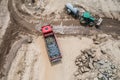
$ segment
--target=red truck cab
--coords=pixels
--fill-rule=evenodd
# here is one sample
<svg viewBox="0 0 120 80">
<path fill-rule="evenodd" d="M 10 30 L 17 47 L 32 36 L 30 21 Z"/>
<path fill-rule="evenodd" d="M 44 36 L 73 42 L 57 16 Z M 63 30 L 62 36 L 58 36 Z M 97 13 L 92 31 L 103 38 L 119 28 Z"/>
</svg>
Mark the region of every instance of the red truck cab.
<svg viewBox="0 0 120 80">
<path fill-rule="evenodd" d="M 62 56 L 61 55 L 57 42 L 56 38 L 52 29 L 52 26 L 48 25 L 44 26 L 42 28 L 42 33 L 46 44 L 46 48 L 48 53 L 49 58 L 52 63 L 56 62 L 61 61 Z"/>
</svg>

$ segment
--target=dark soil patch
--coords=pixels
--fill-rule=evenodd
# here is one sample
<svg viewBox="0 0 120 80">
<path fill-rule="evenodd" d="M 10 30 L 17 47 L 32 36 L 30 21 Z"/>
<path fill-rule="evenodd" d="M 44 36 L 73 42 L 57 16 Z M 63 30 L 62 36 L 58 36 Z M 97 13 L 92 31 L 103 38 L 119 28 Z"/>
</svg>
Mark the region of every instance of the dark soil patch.
<svg viewBox="0 0 120 80">
<path fill-rule="evenodd" d="M 118 34 L 116 35 L 120 35 L 120 21 L 109 19 L 105 18 L 103 21 L 102 26 L 100 28 L 103 32 L 112 34 L 113 33 Z"/>
<path fill-rule="evenodd" d="M 25 29 L 24 28 L 19 26 L 19 24 L 18 26 L 13 18 L 11 18 L 12 23 L 10 23 L 8 27 L 4 36 L 3 37 L 3 41 L 0 46 L 0 72 L 3 67 L 5 60 L 6 55 L 8 54 L 11 48 L 11 46 L 14 42 L 21 31 L 24 32 L 24 30 L 27 30 Z M 1 74 L 0 77 L 1 79 Z M 4 73 L 4 72 L 3 71 L 3 73 Z"/>
<path fill-rule="evenodd" d="M 102 31 L 104 33 L 112 35 L 117 34 L 115 35 L 120 35 L 120 21 L 110 19 L 106 18 L 104 18 L 101 26 L 97 29 L 93 27 L 92 28 L 84 26 L 82 27 L 84 27 L 95 30 Z M 79 21 L 80 20 L 75 20 L 74 19 L 65 21 L 63 20 L 59 21 L 55 21 L 51 24 L 56 25 L 60 25 L 62 23 L 63 26 L 69 26 L 73 25 L 73 27 L 76 26 L 80 26 L 81 27 L 82 26 Z"/>
</svg>

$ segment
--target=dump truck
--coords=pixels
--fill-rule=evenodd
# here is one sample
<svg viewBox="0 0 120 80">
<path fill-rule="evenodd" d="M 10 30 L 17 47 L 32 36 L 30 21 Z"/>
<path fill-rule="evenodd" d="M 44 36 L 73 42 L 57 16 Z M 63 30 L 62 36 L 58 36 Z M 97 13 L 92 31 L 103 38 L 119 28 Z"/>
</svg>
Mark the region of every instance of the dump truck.
<svg viewBox="0 0 120 80">
<path fill-rule="evenodd" d="M 47 26 L 43 26 L 41 30 L 42 30 L 42 32 L 46 45 L 46 47 L 48 55 L 49 58 L 51 63 L 53 63 L 61 61 L 62 56 L 61 55 L 58 45 L 56 38 L 51 25 L 45 25 Z"/>
</svg>

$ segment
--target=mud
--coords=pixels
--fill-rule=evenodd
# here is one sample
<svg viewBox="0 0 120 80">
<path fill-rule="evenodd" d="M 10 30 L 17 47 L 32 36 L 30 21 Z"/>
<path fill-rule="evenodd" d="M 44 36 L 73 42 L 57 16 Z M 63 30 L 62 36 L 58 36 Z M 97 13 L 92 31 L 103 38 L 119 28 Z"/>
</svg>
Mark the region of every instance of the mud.
<svg viewBox="0 0 120 80">
<path fill-rule="evenodd" d="M 110 34 L 108 33 L 112 34 L 115 34 L 120 35 L 120 30 L 119 25 L 120 27 L 120 21 L 108 19 L 105 19 L 103 22 L 103 24 L 100 29 L 104 32 Z"/>
</svg>

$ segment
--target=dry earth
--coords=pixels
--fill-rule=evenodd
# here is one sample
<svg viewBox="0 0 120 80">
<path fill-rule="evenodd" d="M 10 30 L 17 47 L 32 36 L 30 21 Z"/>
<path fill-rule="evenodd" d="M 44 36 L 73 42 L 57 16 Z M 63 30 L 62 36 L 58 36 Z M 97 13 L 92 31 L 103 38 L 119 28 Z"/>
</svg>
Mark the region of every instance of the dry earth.
<svg viewBox="0 0 120 80">
<path fill-rule="evenodd" d="M 106 60 L 111 61 L 117 66 L 116 70 L 118 70 L 115 74 L 119 75 L 113 79 L 109 77 L 110 79 L 108 80 L 120 80 L 120 75 L 119 71 L 120 67 L 119 59 L 120 51 L 120 27 L 119 29 L 120 24 L 119 19 L 120 21 L 120 1 L 118 0 L 88 0 L 52 0 L 0 0 L 0 80 L 63 80 L 97 80 L 99 79 L 96 73 L 96 76 L 95 74 L 98 68 L 95 68 L 95 70 L 96 71 L 90 69 L 89 72 L 85 72 L 87 73 L 78 74 L 78 76 L 75 76 L 76 70 L 79 70 L 75 63 L 76 57 L 82 54 L 81 50 L 92 49 L 98 50 L 96 57 L 100 57 L 104 56 Z M 78 7 L 82 7 L 88 11 L 89 11 L 94 15 L 99 16 L 104 18 L 103 24 L 101 25 L 100 29 L 95 29 L 94 27 L 90 28 L 88 27 L 84 27 L 80 25 L 78 20 L 76 20 L 70 16 L 69 16 L 65 13 L 64 8 L 65 4 L 69 2 L 73 4 Z M 47 24 L 49 24 L 53 25 L 53 29 L 56 34 L 58 43 L 63 57 L 61 63 L 55 64 L 56 65 L 51 65 L 49 61 L 44 41 L 40 30 L 41 26 Z M 28 43 L 31 39 L 32 37 L 32 43 Z M 89 74 L 92 72 L 92 75 Z M 107 80 L 109 79 L 105 79 L 103 80 Z"/>
</svg>

